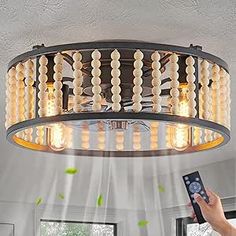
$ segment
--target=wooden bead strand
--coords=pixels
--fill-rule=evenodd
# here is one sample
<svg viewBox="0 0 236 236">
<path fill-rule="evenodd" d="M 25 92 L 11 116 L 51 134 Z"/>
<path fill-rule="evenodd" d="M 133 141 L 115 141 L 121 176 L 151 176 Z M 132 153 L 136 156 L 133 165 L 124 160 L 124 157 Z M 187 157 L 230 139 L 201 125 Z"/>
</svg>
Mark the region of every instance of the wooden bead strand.
<svg viewBox="0 0 236 236">
<path fill-rule="evenodd" d="M 186 59 L 186 63 L 187 67 L 186 66 L 187 79 L 186 77 L 188 84 L 187 86 L 188 90 L 187 94 L 188 102 L 188 109 L 189 117 L 195 117 L 197 113 L 196 107 L 196 103 L 195 99 L 196 97 L 195 88 L 196 90 L 195 81 L 196 80 L 195 73 L 195 66 L 194 68 L 195 61 L 193 57 L 191 56 L 190 56 Z"/>
<path fill-rule="evenodd" d="M 206 120 L 209 120 L 210 116 L 209 96 L 209 86 L 208 88 L 209 82 L 209 63 L 205 60 L 204 59 L 201 63 L 201 76 L 202 94 L 202 118 Z"/>
<path fill-rule="evenodd" d="M 203 133 L 202 128 L 198 127 L 194 127 L 194 131 L 193 135 L 194 137 L 193 139 L 194 145 L 198 145 L 202 143 Z M 199 91 L 199 117 L 202 118 L 203 114 L 202 103 L 203 105 L 203 96 L 202 87 Z"/>
<path fill-rule="evenodd" d="M 152 96 L 153 108 L 153 112 L 157 113 L 161 112 L 161 103 L 162 99 L 160 95 L 161 93 L 161 72 L 160 70 L 161 66 L 160 59 L 160 55 L 157 50 L 151 55 L 152 63 L 152 78 L 153 76 L 152 82 L 152 86 L 153 86 L 152 90 L 153 98 Z"/>
<path fill-rule="evenodd" d="M 65 143 L 65 148 L 68 148 L 69 149 L 73 147 L 73 128 L 69 126 L 64 126 L 65 138 L 66 136 Z"/>
<path fill-rule="evenodd" d="M 73 76 L 74 77 L 73 84 L 73 88 L 74 100 L 73 111 L 76 113 L 80 112 L 82 109 L 81 102 L 82 104 L 82 100 L 83 86 L 82 88 L 83 80 L 83 76 L 82 69 L 83 65 L 81 61 L 82 61 L 82 54 L 78 52 L 75 52 L 73 55 L 73 61 L 74 59 L 73 68 L 74 69 Z"/>
<path fill-rule="evenodd" d="M 44 138 L 45 130 L 44 126 L 38 126 L 36 129 L 36 136 L 35 143 L 41 145 L 45 144 L 44 143 Z"/>
<path fill-rule="evenodd" d="M 178 62 L 178 55 L 174 53 L 170 57 L 170 70 L 171 88 L 170 92 L 171 98 L 171 114 L 176 115 L 178 115 L 179 107 L 179 80 L 178 82 L 179 75 L 178 71 L 179 67 Z"/>
<path fill-rule="evenodd" d="M 120 54 L 118 50 L 116 48 L 111 54 L 111 69 L 112 67 L 111 73 L 112 77 L 111 82 L 112 86 L 111 91 L 113 95 L 112 96 L 112 110 L 116 112 L 119 112 L 121 108 L 120 101 L 121 103 L 121 98 L 120 94 L 121 90 L 120 83 L 121 83 L 120 79 L 120 75 L 121 73 L 119 68 L 120 66 L 119 58 L 120 60 Z"/>
<path fill-rule="evenodd" d="M 63 86 L 62 81 L 63 60 L 63 56 L 59 53 L 57 53 L 54 58 L 54 64 L 55 62 L 54 69 L 54 76 L 53 74 L 54 82 L 53 86 L 54 88 L 54 96 L 55 98 L 54 103 L 54 107 L 55 115 L 63 114 L 62 113 L 62 102 L 63 98 L 62 87 Z"/>
<path fill-rule="evenodd" d="M 91 63 L 92 68 L 93 68 L 91 73 L 93 77 L 91 81 L 91 82 L 93 86 L 92 90 L 93 94 L 92 100 L 93 100 L 92 110 L 96 112 L 100 111 L 101 109 L 101 99 L 102 101 L 101 92 L 101 88 L 100 83 L 101 85 L 101 80 L 100 75 L 101 77 L 101 72 L 100 68 L 101 64 L 100 60 L 101 58 L 101 54 L 97 49 L 92 52 L 92 59 L 93 59 Z"/>
<path fill-rule="evenodd" d="M 220 67 L 216 64 L 215 63 L 212 67 L 212 119 L 213 121 L 218 123 L 219 122 L 220 108 L 220 82 L 219 84 L 220 78 Z"/>
<path fill-rule="evenodd" d="M 26 87 L 25 106 L 25 115 L 27 120 L 32 119 L 35 117 L 34 110 L 34 87 L 33 89 L 34 81 L 33 77 L 34 75 L 34 65 L 33 61 L 29 59 L 25 64 L 25 79 Z M 25 140 L 31 142 L 32 140 L 33 129 L 31 128 L 25 130 Z"/>
<path fill-rule="evenodd" d="M 8 125 L 10 126 L 16 123 L 17 121 L 17 96 L 16 89 L 17 85 L 16 74 L 16 70 L 13 66 L 9 71 L 8 73 L 9 77 L 8 76 L 9 82 L 9 96 L 8 100 L 9 104 L 8 109 L 10 113 L 9 116 L 9 121 Z"/>
<path fill-rule="evenodd" d="M 151 150 L 158 150 L 158 137 L 159 123 L 157 122 L 151 122 L 150 127 L 150 146 Z"/>
<path fill-rule="evenodd" d="M 47 114 L 47 105 L 48 107 L 47 100 L 47 92 L 46 94 L 47 87 L 47 83 L 48 79 L 47 74 L 48 70 L 47 67 L 48 61 L 47 57 L 43 55 L 43 56 L 40 57 L 39 62 L 39 88 L 38 97 L 39 99 L 38 104 L 39 108 L 38 113 L 39 117 L 45 117 Z"/>
<path fill-rule="evenodd" d="M 17 99 L 16 104 L 17 102 L 17 122 L 21 122 L 25 120 L 25 103 L 24 105 L 25 98 L 24 100 L 25 95 L 25 91 L 24 74 L 24 66 L 22 63 L 18 63 L 16 67 L 16 71 L 17 87 L 16 93 L 17 95 Z M 24 139 L 24 132 L 19 132 L 17 135 L 19 138 Z"/>
<path fill-rule="evenodd" d="M 116 150 L 119 151 L 123 151 L 124 149 L 124 132 L 122 131 L 116 131 Z"/>
<path fill-rule="evenodd" d="M 202 131 L 201 128 L 197 127 L 194 127 L 193 138 L 193 143 L 194 145 L 198 145 L 201 144 Z"/>
<path fill-rule="evenodd" d="M 139 126 L 136 124 L 133 126 L 133 150 L 136 151 L 140 151 L 141 149 L 141 134 Z"/>
<path fill-rule="evenodd" d="M 48 61 L 47 57 L 44 55 L 40 57 L 39 62 L 39 88 L 38 97 L 39 99 L 38 104 L 39 108 L 38 113 L 39 117 L 43 117 L 47 116 L 47 111 L 48 107 L 47 100 L 47 91 L 46 93 L 47 87 L 47 83 L 48 79 L 47 75 L 48 69 L 47 70 Z M 36 144 L 43 145 L 44 143 L 44 133 L 45 135 L 44 127 L 42 126 L 40 126 L 36 128 L 36 138 L 35 140 Z"/>
<path fill-rule="evenodd" d="M 90 137 L 89 126 L 87 122 L 85 122 L 87 121 L 83 122 L 81 134 L 81 143 L 82 149 L 87 150 L 89 149 L 90 145 Z"/>
<path fill-rule="evenodd" d="M 226 96 L 226 107 L 227 115 L 226 124 L 229 130 L 231 127 L 231 109 L 230 111 L 231 107 L 230 91 L 230 77 L 229 73 L 226 72 L 226 91 L 227 89 Z"/>
<path fill-rule="evenodd" d="M 10 85 L 9 80 L 10 76 L 9 75 L 9 71 L 6 75 L 6 87 L 5 85 L 6 89 L 6 102 L 5 107 L 6 105 L 5 110 L 6 113 L 5 118 L 5 128 L 8 129 L 10 125 L 10 116 L 11 112 L 10 99 Z"/>
<path fill-rule="evenodd" d="M 20 64 L 17 64 L 16 69 L 17 88 L 17 122 L 21 122 L 25 120 L 25 110 L 24 101 L 25 91 L 24 74 L 24 65 L 22 63 L 18 63 Z"/>
<path fill-rule="evenodd" d="M 133 96 L 132 98 L 133 102 L 133 106 L 132 108 L 134 112 L 140 112 L 142 109 L 142 103 L 141 105 L 142 99 L 142 95 L 141 97 L 142 91 L 142 85 L 143 81 L 142 77 L 143 73 L 142 71 L 143 63 L 142 61 L 144 56 L 142 52 L 139 50 L 137 50 L 134 54 L 134 60 L 135 58 L 134 65 L 134 69 L 133 73 L 134 77 L 133 84 L 134 84 L 133 91 Z"/>
<path fill-rule="evenodd" d="M 227 112 L 225 108 L 226 102 L 226 82 L 227 84 L 226 77 L 226 72 L 222 67 L 220 70 L 220 124 L 224 125 L 225 127 L 226 125 L 226 120 Z"/>
<path fill-rule="evenodd" d="M 210 80 L 209 79 L 209 63 L 207 60 L 203 60 L 201 63 L 201 81 L 200 81 L 202 86 L 201 90 L 202 94 L 202 118 L 206 120 L 210 120 L 211 116 L 211 99 L 209 85 Z M 209 142 L 212 140 L 212 136 L 210 130 L 205 129 L 205 142 Z"/>
<path fill-rule="evenodd" d="M 98 123 L 98 133 L 97 131 L 98 138 L 97 136 L 98 144 L 98 149 L 102 151 L 105 150 L 105 141 L 106 143 L 105 130 L 104 124 L 102 121 Z"/>
</svg>

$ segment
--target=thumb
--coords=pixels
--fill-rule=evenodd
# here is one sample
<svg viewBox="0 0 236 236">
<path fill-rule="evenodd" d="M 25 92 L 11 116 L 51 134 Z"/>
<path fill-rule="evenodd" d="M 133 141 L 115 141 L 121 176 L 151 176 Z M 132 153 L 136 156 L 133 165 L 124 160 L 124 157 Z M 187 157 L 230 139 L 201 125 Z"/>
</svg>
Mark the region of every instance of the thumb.
<svg viewBox="0 0 236 236">
<path fill-rule="evenodd" d="M 202 195 L 200 195 L 196 193 L 195 192 L 194 197 L 195 201 L 197 202 L 201 209 L 205 209 L 208 208 L 208 205 L 205 201 L 201 196 Z"/>
</svg>

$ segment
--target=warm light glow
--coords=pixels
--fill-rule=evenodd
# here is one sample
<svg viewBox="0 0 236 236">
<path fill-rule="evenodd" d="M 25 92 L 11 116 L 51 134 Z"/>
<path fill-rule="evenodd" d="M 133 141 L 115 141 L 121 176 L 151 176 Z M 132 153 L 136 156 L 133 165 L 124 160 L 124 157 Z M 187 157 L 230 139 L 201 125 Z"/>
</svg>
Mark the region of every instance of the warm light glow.
<svg viewBox="0 0 236 236">
<path fill-rule="evenodd" d="M 50 148 L 55 151 L 60 151 L 64 149 L 65 149 L 66 145 L 66 137 L 65 139 L 66 134 L 65 130 L 66 128 L 64 124 L 60 123 L 55 123 L 57 124 L 52 124 L 48 126 L 47 131 L 47 142 Z M 52 116 L 55 114 L 54 107 L 55 98 L 54 93 L 53 85 L 52 83 L 48 83 L 47 86 L 47 116 Z"/>
<path fill-rule="evenodd" d="M 178 151 L 182 151 L 186 149 L 190 146 L 190 128 L 188 125 L 182 124 L 175 124 L 177 125 L 172 125 L 171 130 L 171 143 L 172 147 Z M 187 95 L 187 89 L 185 88 L 181 88 L 180 95 L 180 99 L 179 106 L 178 115 L 187 117 L 189 115 L 189 111 Z"/>
<path fill-rule="evenodd" d="M 48 144 L 51 149 L 55 151 L 61 151 L 65 148 L 66 144 L 65 131 L 66 127 L 61 123 L 55 123 L 57 124 L 52 124 L 48 129 Z"/>
</svg>

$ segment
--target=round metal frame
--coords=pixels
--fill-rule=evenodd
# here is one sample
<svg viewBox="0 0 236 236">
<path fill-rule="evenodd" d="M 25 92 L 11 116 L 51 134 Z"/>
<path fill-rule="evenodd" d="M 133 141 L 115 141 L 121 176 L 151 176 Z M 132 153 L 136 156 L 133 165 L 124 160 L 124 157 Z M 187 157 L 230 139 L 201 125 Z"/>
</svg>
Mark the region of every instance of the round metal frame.
<svg viewBox="0 0 236 236">
<path fill-rule="evenodd" d="M 222 136 L 214 141 L 210 143 L 205 143 L 197 146 L 193 146 L 189 148 L 184 151 L 179 151 L 171 149 L 166 150 L 144 151 L 109 151 L 87 150 L 70 149 L 54 152 L 59 154 L 66 154 L 82 156 L 115 157 L 142 157 L 151 156 L 174 155 L 188 153 L 205 150 L 211 148 L 219 147 L 226 144 L 230 139 L 230 131 L 225 127 L 216 123 L 210 121 L 194 118 L 183 117 L 172 115 L 161 114 L 143 113 L 135 113 L 129 112 L 121 113 L 123 112 L 115 113 L 110 112 L 108 113 L 103 113 L 100 112 L 96 113 L 68 114 L 58 116 L 37 118 L 19 123 L 12 126 L 7 130 L 7 138 L 9 142 L 17 144 L 26 148 L 40 151 L 49 152 L 47 151 L 53 152 L 49 147 L 41 145 L 31 143 L 23 140 L 16 137 L 15 134 L 20 131 L 37 125 L 43 125 L 51 123 L 58 122 L 78 120 L 82 121 L 89 120 L 103 120 L 108 119 L 125 120 L 123 119 L 132 120 L 145 120 L 166 122 L 175 123 L 181 123 L 191 125 L 193 126 L 206 128 L 210 130 L 218 132 Z"/>
<path fill-rule="evenodd" d="M 142 42 L 136 41 L 96 41 L 94 42 L 76 43 L 60 45 L 52 46 L 48 47 L 42 46 L 35 47 L 32 51 L 29 51 L 18 56 L 11 60 L 8 65 L 8 69 L 15 65 L 19 62 L 25 61 L 25 60 L 30 58 L 34 58 L 38 56 L 50 54 L 54 54 L 60 51 L 60 52 L 72 50 L 89 51 L 87 50 L 101 49 L 99 50 L 108 49 L 126 49 L 133 50 L 137 49 L 151 51 L 156 50 L 166 52 L 173 52 L 182 54 L 186 55 L 190 55 L 194 57 L 198 57 L 203 58 L 217 64 L 222 67 L 228 72 L 229 71 L 228 66 L 226 62 L 220 58 L 209 53 L 203 52 L 201 47 L 197 46 L 190 45 L 190 47 L 184 47 L 172 45 L 153 43 Z"/>
<path fill-rule="evenodd" d="M 230 130 L 223 125 L 207 120 L 199 119 L 199 77 L 197 69 L 196 71 L 196 79 L 195 83 L 196 87 L 196 106 L 197 114 L 195 118 L 185 117 L 160 113 L 157 114 L 149 112 L 92 112 L 70 113 L 55 116 L 45 117 L 39 117 L 38 114 L 37 95 L 35 108 L 36 118 L 18 123 L 11 126 L 7 129 L 7 139 L 11 142 L 29 149 L 47 152 L 54 152 L 58 154 L 68 154 L 82 156 L 122 157 L 140 157 L 153 156 L 172 155 L 188 153 L 219 147 L 227 143 L 230 139 Z M 179 151 L 172 149 L 161 150 L 127 151 L 105 151 L 91 150 L 67 149 L 55 152 L 47 146 L 41 145 L 23 140 L 17 137 L 17 133 L 27 128 L 59 122 L 73 121 L 76 120 L 80 121 L 93 120 L 144 120 L 177 123 L 181 123 L 210 130 L 219 133 L 220 137 L 210 142 L 192 146 L 183 151 Z M 211 54 L 204 52 L 200 46 L 195 46 L 183 47 L 171 45 L 134 41 L 121 40 L 119 41 L 102 41 L 78 43 L 67 44 L 48 47 L 43 45 L 35 46 L 32 51 L 27 52 L 20 55 L 11 60 L 8 65 L 8 70 L 16 65 L 20 62 L 24 62 L 29 59 L 37 59 L 43 55 L 54 55 L 59 52 L 63 53 L 67 51 L 72 51 L 77 50 L 81 52 L 91 52 L 96 49 L 103 50 L 112 50 L 116 49 L 121 50 L 133 51 L 140 49 L 149 56 L 151 52 L 156 51 L 167 53 L 176 53 L 185 56 L 192 56 L 196 62 L 196 68 L 198 68 L 198 58 L 204 59 L 218 65 L 227 72 L 229 71 L 227 63 L 220 58 Z M 169 94 L 170 90 L 168 89 L 163 89 L 160 97 Z M 168 78 L 164 78 L 162 83 L 171 81 Z M 36 90 L 39 81 L 36 73 Z M 68 88 L 69 94 L 72 94 L 72 89 Z M 65 56 L 65 62 L 71 60 Z M 62 77 L 64 78 L 71 81 L 73 78 Z"/>
</svg>

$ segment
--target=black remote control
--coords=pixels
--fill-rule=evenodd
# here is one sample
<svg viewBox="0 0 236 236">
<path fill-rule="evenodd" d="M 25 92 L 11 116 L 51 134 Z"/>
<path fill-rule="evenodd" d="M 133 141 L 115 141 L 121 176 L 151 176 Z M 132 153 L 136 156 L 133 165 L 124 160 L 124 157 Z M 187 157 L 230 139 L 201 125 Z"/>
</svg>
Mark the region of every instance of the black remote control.
<svg viewBox="0 0 236 236">
<path fill-rule="evenodd" d="M 200 194 L 207 203 L 209 203 L 209 197 L 207 196 L 205 188 L 201 179 L 200 175 L 198 171 L 191 173 L 183 176 L 183 178 L 187 191 L 193 207 L 195 213 L 199 224 L 205 223 L 206 221 L 203 216 L 202 214 L 199 206 L 194 199 L 194 193 L 196 193 Z"/>
</svg>

